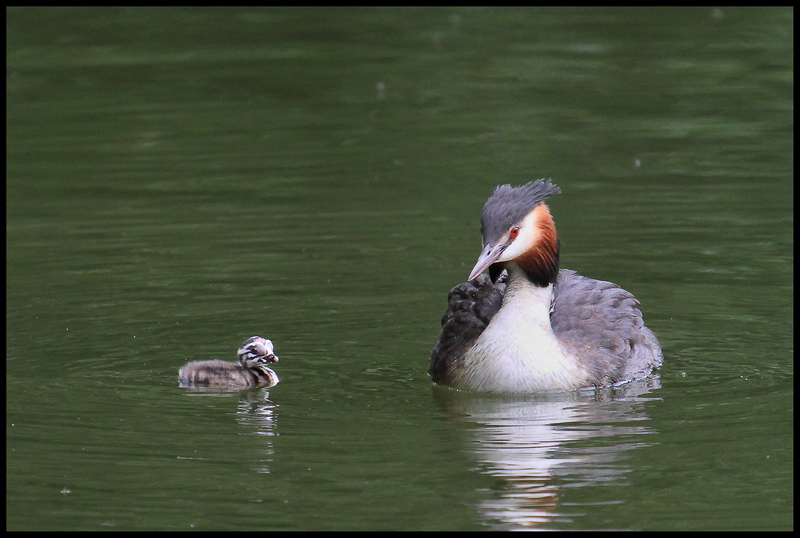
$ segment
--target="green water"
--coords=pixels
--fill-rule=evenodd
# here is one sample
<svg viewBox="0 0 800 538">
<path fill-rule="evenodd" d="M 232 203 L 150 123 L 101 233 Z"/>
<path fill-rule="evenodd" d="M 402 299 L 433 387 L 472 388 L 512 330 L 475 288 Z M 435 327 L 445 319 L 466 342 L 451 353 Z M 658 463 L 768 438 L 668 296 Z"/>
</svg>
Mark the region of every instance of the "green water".
<svg viewBox="0 0 800 538">
<path fill-rule="evenodd" d="M 725 530 L 793 529 L 793 9 L 445 8 L 293 9 L 17 8 L 7 10 L 7 530 L 383 530 L 568 529 Z M 562 266 L 621 285 L 636 294 L 665 351 L 665 366 L 651 386 L 621 393 L 571 394 L 561 398 L 481 396 L 432 388 L 426 373 L 449 288 L 465 279 L 480 250 L 478 213 L 493 185 L 550 176 L 564 191 L 550 202 L 562 242 Z M 178 388 L 176 370 L 189 359 L 233 358 L 241 341 L 256 333 L 275 341 L 280 385 L 232 394 L 201 394 Z"/>
</svg>

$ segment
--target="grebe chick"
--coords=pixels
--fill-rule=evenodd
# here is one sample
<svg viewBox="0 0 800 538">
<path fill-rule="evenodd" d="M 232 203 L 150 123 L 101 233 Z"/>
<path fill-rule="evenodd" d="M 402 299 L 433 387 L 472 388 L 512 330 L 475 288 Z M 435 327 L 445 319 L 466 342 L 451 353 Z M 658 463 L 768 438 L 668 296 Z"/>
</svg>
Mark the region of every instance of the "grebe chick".
<svg viewBox="0 0 800 538">
<path fill-rule="evenodd" d="M 635 296 L 615 284 L 578 275 L 573 271 L 559 268 L 560 243 L 553 220 L 545 201 L 549 195 L 561 193 L 560 189 L 548 180 L 537 180 L 518 187 L 503 185 L 496 187 L 484 206 L 481 217 L 483 249 L 466 282 L 456 286 L 450 292 L 439 338 L 431 353 L 430 376 L 435 383 L 466 390 L 513 393 L 524 393 L 606 386 L 644 378 L 662 364 L 662 351 L 656 336 L 645 326 Z"/>
<path fill-rule="evenodd" d="M 194 386 L 217 387 L 249 387 L 260 386 L 271 387 L 280 382 L 277 374 L 266 365 L 276 362 L 280 359 L 275 355 L 272 341 L 258 336 L 254 336 L 245 341 L 238 350 L 239 363 L 221 360 L 194 361 L 187 364 L 179 370 L 179 380 L 181 385 L 185 387 Z"/>
</svg>

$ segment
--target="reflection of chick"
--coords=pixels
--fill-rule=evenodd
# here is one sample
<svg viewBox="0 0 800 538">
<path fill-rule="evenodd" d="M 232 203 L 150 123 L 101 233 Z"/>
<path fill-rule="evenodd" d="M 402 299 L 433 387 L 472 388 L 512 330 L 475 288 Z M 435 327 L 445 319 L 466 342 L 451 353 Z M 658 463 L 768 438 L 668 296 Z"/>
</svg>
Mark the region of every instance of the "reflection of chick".
<svg viewBox="0 0 800 538">
<path fill-rule="evenodd" d="M 279 358 L 275 355 L 272 341 L 258 336 L 252 336 L 238 350 L 239 363 L 220 360 L 192 361 L 179 370 L 179 382 L 183 386 L 236 387 L 273 386 L 280 382 L 277 374 L 271 369 L 266 366 L 273 362 L 278 362 Z"/>
</svg>

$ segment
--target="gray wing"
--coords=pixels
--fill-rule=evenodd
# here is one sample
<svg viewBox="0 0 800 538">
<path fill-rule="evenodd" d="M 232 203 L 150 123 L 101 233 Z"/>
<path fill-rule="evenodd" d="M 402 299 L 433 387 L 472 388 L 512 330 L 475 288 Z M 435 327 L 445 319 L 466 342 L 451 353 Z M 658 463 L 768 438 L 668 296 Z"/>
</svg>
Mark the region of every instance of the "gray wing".
<svg viewBox="0 0 800 538">
<path fill-rule="evenodd" d="M 562 269 L 555 283 L 553 305 L 551 312 L 551 324 L 555 333 L 564 347 L 576 356 L 590 374 L 592 384 L 599 386 L 643 378 L 662 363 L 663 358 L 661 348 L 655 335 L 644 324 L 638 301 L 632 294 L 612 283 L 581 276 L 570 270 Z"/>
<path fill-rule="evenodd" d="M 442 319 L 442 328 L 437 342 L 431 352 L 430 376 L 435 383 L 447 384 L 451 378 L 451 372 L 459 367 L 461 359 L 486 327 L 491 319 L 501 307 L 505 283 L 501 279 L 496 284 L 484 273 L 472 281 L 455 286 L 448 295 L 448 308 Z"/>
</svg>

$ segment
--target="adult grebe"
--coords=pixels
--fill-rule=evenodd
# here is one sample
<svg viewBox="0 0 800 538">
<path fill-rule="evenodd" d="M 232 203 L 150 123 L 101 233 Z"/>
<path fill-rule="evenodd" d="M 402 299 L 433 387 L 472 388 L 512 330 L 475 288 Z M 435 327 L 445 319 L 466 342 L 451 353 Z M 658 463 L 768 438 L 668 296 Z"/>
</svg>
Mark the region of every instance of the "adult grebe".
<svg viewBox="0 0 800 538">
<path fill-rule="evenodd" d="M 275 355 L 272 341 L 258 336 L 252 336 L 238 350 L 239 363 L 220 360 L 194 361 L 187 364 L 179 370 L 179 381 L 182 386 L 232 387 L 275 386 L 279 381 L 277 374 L 266 365 L 274 362 L 278 362 L 279 358 Z"/>
<path fill-rule="evenodd" d="M 663 362 L 662 350 L 653 332 L 645 327 L 636 297 L 615 284 L 581 276 L 570 270 L 559 270 L 559 241 L 553 220 L 544 199 L 562 191 L 548 180 L 540 179 L 518 187 L 503 185 L 496 187 L 484 206 L 481 217 L 484 248 L 466 282 L 454 287 L 450 292 L 439 338 L 431 353 L 430 376 L 435 383 L 466 390 L 500 392 L 530 392 L 604 386 L 644 378 Z"/>
</svg>

